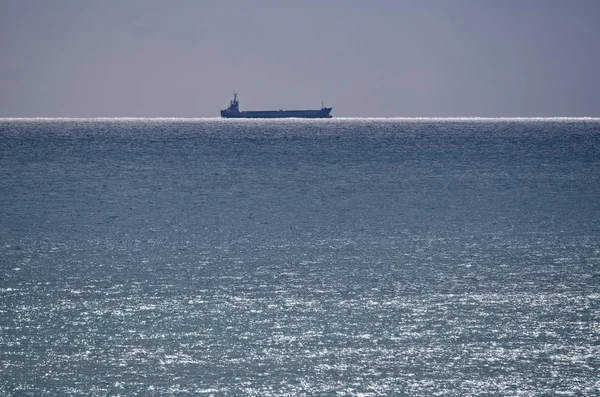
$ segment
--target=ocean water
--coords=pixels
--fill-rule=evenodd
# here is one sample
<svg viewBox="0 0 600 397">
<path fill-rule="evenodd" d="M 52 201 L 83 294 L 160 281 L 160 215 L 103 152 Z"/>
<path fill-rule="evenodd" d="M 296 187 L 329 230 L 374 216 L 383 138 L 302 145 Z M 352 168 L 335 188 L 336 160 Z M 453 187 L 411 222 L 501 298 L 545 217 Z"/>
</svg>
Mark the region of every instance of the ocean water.
<svg viewBox="0 0 600 397">
<path fill-rule="evenodd" d="M 600 119 L 474 119 L 184 120 L 156 119 L 34 120 L 0 119 L 0 396 L 598 396 L 600 390 Z"/>
</svg>

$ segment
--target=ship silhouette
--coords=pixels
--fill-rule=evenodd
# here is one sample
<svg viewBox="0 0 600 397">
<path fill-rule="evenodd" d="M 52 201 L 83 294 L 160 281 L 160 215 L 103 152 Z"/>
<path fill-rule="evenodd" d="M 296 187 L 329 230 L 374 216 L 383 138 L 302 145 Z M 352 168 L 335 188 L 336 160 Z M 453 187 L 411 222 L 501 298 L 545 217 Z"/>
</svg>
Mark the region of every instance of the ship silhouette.
<svg viewBox="0 0 600 397">
<path fill-rule="evenodd" d="M 237 93 L 234 93 L 234 96 L 230 103 L 228 108 L 220 110 L 221 116 L 225 118 L 331 118 L 330 111 L 331 113 L 332 108 L 324 107 L 322 103 L 321 109 L 311 110 L 273 110 L 251 111 L 239 111 L 239 102 L 237 98 Z"/>
</svg>

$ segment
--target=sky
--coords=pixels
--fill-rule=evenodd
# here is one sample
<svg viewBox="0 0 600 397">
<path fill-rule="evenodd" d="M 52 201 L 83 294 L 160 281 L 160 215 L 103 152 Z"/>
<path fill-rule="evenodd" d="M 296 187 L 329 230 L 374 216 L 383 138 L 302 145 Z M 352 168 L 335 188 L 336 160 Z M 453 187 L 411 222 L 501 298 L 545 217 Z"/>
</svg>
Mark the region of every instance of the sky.
<svg viewBox="0 0 600 397">
<path fill-rule="evenodd" d="M 294 1 L 248 0 L 0 0 L 0 117 L 219 117 L 219 109 L 226 107 L 234 91 L 239 94 L 241 110 L 288 109 L 317 109 L 323 100 L 335 117 L 600 117 L 600 0 L 298 0 Z"/>
</svg>

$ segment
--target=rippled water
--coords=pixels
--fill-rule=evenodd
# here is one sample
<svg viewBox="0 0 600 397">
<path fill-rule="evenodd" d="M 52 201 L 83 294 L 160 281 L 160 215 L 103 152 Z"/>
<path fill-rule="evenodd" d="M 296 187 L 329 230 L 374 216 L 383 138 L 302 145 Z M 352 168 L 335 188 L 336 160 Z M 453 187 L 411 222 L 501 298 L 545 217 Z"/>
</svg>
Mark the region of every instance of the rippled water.
<svg viewBox="0 0 600 397">
<path fill-rule="evenodd" d="M 125 396 L 429 396 L 598 395 L 600 388 L 600 121 L 596 119 L 508 120 L 245 120 L 0 120 L 0 395 Z"/>
</svg>

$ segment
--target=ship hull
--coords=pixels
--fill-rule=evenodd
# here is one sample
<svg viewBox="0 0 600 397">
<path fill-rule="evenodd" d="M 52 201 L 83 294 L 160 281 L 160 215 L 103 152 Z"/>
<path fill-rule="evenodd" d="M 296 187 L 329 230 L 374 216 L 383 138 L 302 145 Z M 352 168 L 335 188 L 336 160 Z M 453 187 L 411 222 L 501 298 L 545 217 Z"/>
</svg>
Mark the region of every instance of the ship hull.
<svg viewBox="0 0 600 397">
<path fill-rule="evenodd" d="M 323 108 L 319 110 L 279 110 L 257 111 L 239 111 L 221 110 L 221 116 L 224 118 L 293 118 L 331 118 L 330 111 L 331 113 L 332 108 Z"/>
</svg>

